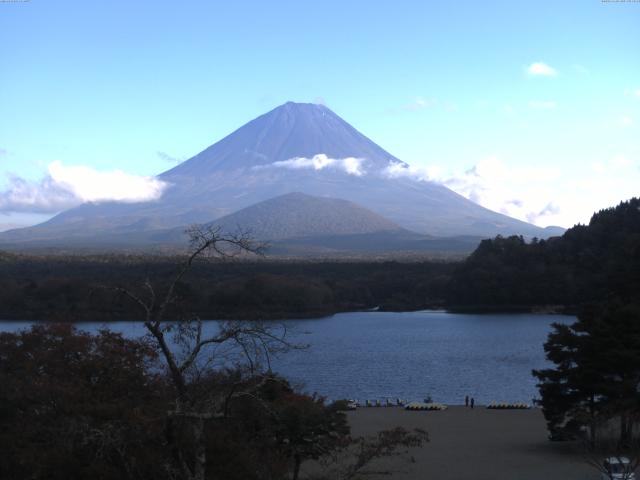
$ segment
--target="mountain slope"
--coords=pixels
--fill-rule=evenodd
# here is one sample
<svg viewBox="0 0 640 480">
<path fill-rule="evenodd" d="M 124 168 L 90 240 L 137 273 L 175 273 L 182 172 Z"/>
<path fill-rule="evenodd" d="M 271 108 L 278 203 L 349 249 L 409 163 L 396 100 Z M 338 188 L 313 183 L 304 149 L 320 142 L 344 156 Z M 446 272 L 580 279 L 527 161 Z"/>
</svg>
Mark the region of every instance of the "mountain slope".
<svg viewBox="0 0 640 480">
<path fill-rule="evenodd" d="M 182 177 L 200 176 L 222 171 L 268 165 L 298 157 L 310 158 L 318 154 L 324 154 L 331 158 L 359 157 L 366 159 L 369 164 L 384 169 L 390 161 L 401 162 L 396 158 L 384 150 L 326 107 L 322 105 L 310 104 L 298 104 L 289 102 L 251 121 L 187 161 L 162 174 L 160 178 L 170 180 Z"/>
<path fill-rule="evenodd" d="M 349 201 L 340 199 L 315 197 L 295 192 L 264 201 L 246 208 L 212 223 L 219 225 L 226 231 L 232 231 L 237 228 L 250 230 L 255 237 L 262 240 L 269 240 L 302 237 L 364 234 L 378 232 L 400 232 L 404 230 L 396 224 L 375 213 Z"/>
<path fill-rule="evenodd" d="M 406 233 L 423 237 L 403 229 L 396 224 L 379 215 L 352 202 L 340 199 L 315 197 L 297 192 L 293 192 L 260 202 L 209 223 L 205 226 L 221 227 L 222 231 L 230 233 L 241 232 L 249 232 L 252 238 L 262 241 L 270 241 L 274 240 L 312 238 L 325 236 L 336 237 L 351 235 L 378 233 L 385 233 L 393 236 Z M 178 227 L 173 229 L 156 232 L 148 237 L 153 243 L 184 244 L 187 238 L 183 228 Z"/>
<path fill-rule="evenodd" d="M 483 208 L 439 184 L 415 180 L 406 175 L 393 175 L 388 167 L 393 167 L 395 172 L 406 173 L 405 164 L 378 146 L 323 105 L 289 103 L 274 109 L 250 122 L 192 158 L 158 176 L 169 185 L 159 201 L 136 204 L 86 204 L 62 213 L 41 225 L 0 234 L 0 242 L 27 242 L 35 240 L 50 242 L 64 242 L 69 238 L 91 242 L 112 234 L 150 232 L 197 223 L 206 223 L 267 199 L 294 192 L 300 192 L 314 196 L 340 198 L 356 203 L 383 216 L 404 228 L 423 234 L 443 236 L 468 235 L 489 237 L 498 234 L 518 234 L 542 237 L 548 236 L 544 229 Z"/>
</svg>

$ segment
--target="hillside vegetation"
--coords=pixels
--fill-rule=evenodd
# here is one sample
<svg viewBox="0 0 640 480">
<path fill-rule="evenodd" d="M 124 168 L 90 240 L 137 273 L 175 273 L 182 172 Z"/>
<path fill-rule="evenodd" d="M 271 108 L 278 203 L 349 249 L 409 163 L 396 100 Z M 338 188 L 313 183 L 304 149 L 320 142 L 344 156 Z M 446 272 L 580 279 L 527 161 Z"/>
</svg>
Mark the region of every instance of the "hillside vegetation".
<svg viewBox="0 0 640 480">
<path fill-rule="evenodd" d="M 213 319 L 229 318 L 266 319 L 320 316 L 342 311 L 379 307 L 390 310 L 413 310 L 442 305 L 447 282 L 454 264 L 443 262 L 400 263 L 396 262 L 339 262 L 297 263 L 244 261 L 238 262 L 223 262 L 206 260 L 196 264 L 187 279 L 178 285 L 180 302 L 202 318 Z M 120 286 L 132 289 L 142 288 L 146 277 L 158 282 L 169 278 L 180 260 L 176 257 L 110 256 L 20 256 L 0 253 L 0 319 L 26 320 L 99 321 L 138 319 L 139 311 L 131 301 L 114 293 L 107 287 Z M 183 312 L 173 311 L 178 319 Z"/>
<path fill-rule="evenodd" d="M 541 305 L 576 306 L 584 303 L 614 299 L 625 303 L 637 301 L 640 294 L 640 199 L 634 198 L 615 207 L 596 212 L 592 217 L 588 225 L 578 225 L 568 230 L 563 236 L 542 240 L 535 239 L 528 243 L 521 237 L 515 236 L 506 238 L 499 236 L 491 240 L 484 240 L 470 257 L 456 268 L 447 291 L 447 304 L 470 308 L 493 307 L 519 307 Z"/>
</svg>

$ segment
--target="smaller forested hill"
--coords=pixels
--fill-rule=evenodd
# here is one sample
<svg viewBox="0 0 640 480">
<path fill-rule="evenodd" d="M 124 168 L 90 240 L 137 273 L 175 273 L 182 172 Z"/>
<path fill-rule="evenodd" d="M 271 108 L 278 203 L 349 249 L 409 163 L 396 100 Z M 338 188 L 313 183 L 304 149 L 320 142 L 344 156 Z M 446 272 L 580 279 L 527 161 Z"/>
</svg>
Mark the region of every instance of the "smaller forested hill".
<svg viewBox="0 0 640 480">
<path fill-rule="evenodd" d="M 220 228 L 226 232 L 246 231 L 251 233 L 252 238 L 262 241 L 306 237 L 352 235 L 386 232 L 397 234 L 412 233 L 374 212 L 349 201 L 336 198 L 318 197 L 295 192 L 266 200 L 250 206 L 207 224 Z M 155 241 L 175 242 L 182 245 L 186 244 L 188 240 L 184 226 L 155 235 Z M 420 238 L 430 238 L 413 234 Z"/>
<path fill-rule="evenodd" d="M 529 244 L 522 237 L 514 236 L 506 238 L 499 236 L 492 240 L 484 240 L 470 257 L 455 270 L 448 289 L 447 300 L 450 305 L 466 306 L 527 307 L 546 305 L 558 305 L 571 306 L 614 298 L 623 301 L 637 301 L 640 297 L 640 198 L 634 198 L 615 207 L 594 213 L 588 225 L 578 225 L 566 231 L 563 236 L 542 240 L 533 239 Z"/>
</svg>

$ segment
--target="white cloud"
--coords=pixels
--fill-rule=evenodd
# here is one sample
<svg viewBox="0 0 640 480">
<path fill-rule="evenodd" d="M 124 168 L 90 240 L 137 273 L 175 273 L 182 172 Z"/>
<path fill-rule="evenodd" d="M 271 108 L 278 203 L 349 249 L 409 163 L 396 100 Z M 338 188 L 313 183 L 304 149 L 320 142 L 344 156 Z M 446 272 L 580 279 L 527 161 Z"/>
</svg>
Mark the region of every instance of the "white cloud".
<svg viewBox="0 0 640 480">
<path fill-rule="evenodd" d="M 538 76 L 556 76 L 557 72 L 554 68 L 542 62 L 534 62 L 527 68 L 527 72 L 531 75 Z"/>
<path fill-rule="evenodd" d="M 154 177 L 139 176 L 128 174 L 119 170 L 103 172 L 84 166 L 65 166 L 59 160 L 48 165 L 48 173 L 40 182 L 31 182 L 16 176 L 9 176 L 8 181 L 8 188 L 0 194 L 0 211 L 57 212 L 87 202 L 97 203 L 111 201 L 127 203 L 135 203 L 156 200 L 160 198 L 167 184 Z"/>
<path fill-rule="evenodd" d="M 346 158 L 342 159 L 342 167 L 347 173 L 352 175 L 361 176 L 364 172 L 362 169 L 362 159 L 351 157 Z"/>
<path fill-rule="evenodd" d="M 410 166 L 403 162 L 394 162 L 389 162 L 389 164 L 386 168 L 382 170 L 381 174 L 386 177 L 391 178 L 408 178 L 420 181 L 437 181 L 440 177 L 442 173 L 442 168 L 434 166 L 426 167 L 418 167 Z"/>
<path fill-rule="evenodd" d="M 325 153 L 317 154 L 310 158 L 302 157 L 296 157 L 286 160 L 274 162 L 270 164 L 253 167 L 254 169 L 275 168 L 300 169 L 312 169 L 317 171 L 327 169 L 327 168 L 341 170 L 348 174 L 358 176 L 362 176 L 365 172 L 363 167 L 364 159 L 360 158 L 350 157 L 336 159 L 328 157 Z"/>
<path fill-rule="evenodd" d="M 557 207 L 549 201 L 539 201 L 531 202 L 532 195 L 522 196 L 522 187 L 533 188 L 532 185 L 546 184 L 559 176 L 559 172 L 553 169 L 529 168 L 512 169 L 495 157 L 490 157 L 480 161 L 470 168 L 462 172 L 445 172 L 442 168 L 434 167 L 418 168 L 392 162 L 382 173 L 391 178 L 405 177 L 420 181 L 431 181 L 442 184 L 471 200 L 488 208 L 525 221 L 545 224 L 545 217 L 552 212 L 557 212 Z"/>
<path fill-rule="evenodd" d="M 557 103 L 554 101 L 547 100 L 545 101 L 529 101 L 529 107 L 533 109 L 540 110 L 547 110 L 554 109 L 557 107 Z"/>
<path fill-rule="evenodd" d="M 541 226 L 555 225 L 570 227 L 578 222 L 587 223 L 595 211 L 615 205 L 621 201 L 638 195 L 637 187 L 640 183 L 640 163 L 622 155 L 614 155 L 579 171 L 571 170 L 564 171 L 559 167 L 523 166 L 512 166 L 495 157 L 482 159 L 470 168 L 461 172 L 446 172 L 433 167 L 429 169 L 406 168 L 390 165 L 387 170 L 389 176 L 407 176 L 419 180 L 426 180 L 438 182 L 486 208 Z"/>
</svg>

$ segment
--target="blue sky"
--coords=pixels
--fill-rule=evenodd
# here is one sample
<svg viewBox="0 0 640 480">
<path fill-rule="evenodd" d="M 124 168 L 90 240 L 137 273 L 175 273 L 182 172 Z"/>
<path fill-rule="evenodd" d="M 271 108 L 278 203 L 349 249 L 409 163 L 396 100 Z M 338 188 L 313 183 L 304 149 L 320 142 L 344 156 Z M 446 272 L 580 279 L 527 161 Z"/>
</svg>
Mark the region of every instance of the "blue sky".
<svg viewBox="0 0 640 480">
<path fill-rule="evenodd" d="M 154 195 L 153 176 L 188 158 L 255 117 L 287 101 L 322 102 L 384 148 L 414 167 L 416 176 L 442 182 L 483 205 L 541 225 L 586 222 L 593 210 L 611 205 L 640 192 L 640 3 L 602 2 L 598 0 L 517 2 L 337 1 L 309 2 L 256 1 L 212 2 L 126 1 L 90 2 L 33 0 L 22 3 L 0 3 L 0 229 L 37 222 L 52 215 L 58 204 L 46 198 L 53 182 L 77 201 L 101 199 L 86 190 L 113 182 L 115 188 L 146 188 Z"/>
</svg>

